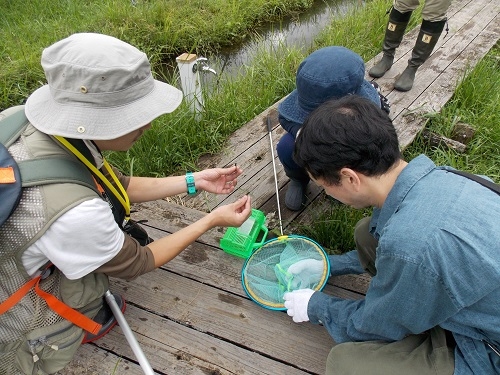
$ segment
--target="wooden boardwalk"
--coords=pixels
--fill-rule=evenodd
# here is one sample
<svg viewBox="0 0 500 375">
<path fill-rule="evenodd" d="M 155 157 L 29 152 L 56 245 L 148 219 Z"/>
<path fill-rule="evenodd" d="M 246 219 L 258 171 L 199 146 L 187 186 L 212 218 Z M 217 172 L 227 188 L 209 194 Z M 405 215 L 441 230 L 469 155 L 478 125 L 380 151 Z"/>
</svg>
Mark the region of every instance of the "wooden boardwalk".
<svg viewBox="0 0 500 375">
<path fill-rule="evenodd" d="M 323 374 L 327 355 L 334 343 L 324 328 L 309 323 L 295 324 L 285 313 L 265 310 L 249 300 L 242 289 L 240 274 L 244 260 L 227 254 L 220 249 L 219 243 L 224 231 L 220 227 L 207 233 L 167 265 L 131 282 L 111 279 L 111 291 L 123 294 L 128 304 L 125 316 L 151 365 L 158 374 L 220 375 L 224 374 Z M 419 28 L 409 32 L 397 52 L 395 65 L 385 76 L 377 81 L 392 103 L 392 116 L 403 148 L 408 145 L 425 124 L 423 114 L 438 111 L 451 97 L 457 84 L 500 38 L 500 3 L 496 0 L 454 0 L 449 11 L 449 33 L 439 41 L 432 56 L 418 71 L 414 88 L 408 94 L 392 91 L 393 78 L 404 69 Z M 244 170 L 235 193 L 227 197 L 201 194 L 193 198 L 184 196 L 175 201 L 159 201 L 135 206 L 134 219 L 148 219 L 149 234 L 154 238 L 162 237 L 187 225 L 218 205 L 231 201 L 249 192 L 253 199 L 253 206 L 268 214 L 268 228 L 277 227 L 276 200 L 270 149 L 270 140 L 265 123 L 267 116 L 271 116 L 274 126 L 272 136 L 274 147 L 284 131 L 277 125 L 276 103 L 232 135 L 225 152 L 201 163 L 200 168 L 238 163 Z M 108 335 L 94 343 L 81 346 L 74 359 L 60 375 L 83 374 L 143 374 L 141 369 L 120 328 L 116 327 Z M 332 277 L 324 292 L 341 297 L 361 299 L 371 281 L 367 275 L 348 276 Z M 286 233 L 294 222 L 306 221 L 311 217 L 310 212 L 326 202 L 320 190 L 311 183 L 308 192 L 309 203 L 302 212 L 291 212 L 281 205 L 283 224 Z M 288 182 L 281 166 L 277 160 L 280 201 L 284 200 L 284 188 Z M 371 60 L 367 65 L 367 70 L 373 65 Z"/>
</svg>

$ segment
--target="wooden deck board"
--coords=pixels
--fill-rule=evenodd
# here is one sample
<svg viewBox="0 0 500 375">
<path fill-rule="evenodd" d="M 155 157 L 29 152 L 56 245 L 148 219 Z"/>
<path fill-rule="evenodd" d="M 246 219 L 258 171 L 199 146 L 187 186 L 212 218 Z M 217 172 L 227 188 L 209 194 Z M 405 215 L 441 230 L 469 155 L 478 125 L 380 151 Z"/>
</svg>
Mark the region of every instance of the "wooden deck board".
<svg viewBox="0 0 500 375">
<path fill-rule="evenodd" d="M 198 317 L 202 313 L 208 316 L 215 311 L 192 312 L 191 308 L 194 303 L 189 300 L 172 301 L 172 307 L 165 310 L 165 315 L 170 315 L 168 310 L 173 310 L 181 321 L 177 322 L 169 317 L 161 317 L 156 314 L 148 312 L 142 307 L 130 306 L 126 312 L 128 323 L 132 328 L 141 347 L 153 368 L 161 373 L 170 374 L 282 374 L 305 374 L 305 372 L 285 363 L 274 361 L 254 350 L 239 346 L 228 340 L 232 333 L 230 323 L 222 327 L 221 339 L 207 331 L 200 331 L 203 322 L 209 321 Z M 98 346 L 103 350 L 109 350 L 125 357 L 133 357 L 133 353 L 127 344 L 120 329 L 116 329 L 99 341 Z M 240 336 L 245 332 L 241 332 L 235 339 L 240 341 L 245 341 L 246 337 Z M 254 340 L 259 332 L 254 332 L 250 340 Z M 135 296 L 127 291 L 129 298 Z M 184 294 L 182 298 L 193 297 Z M 120 287 L 114 290 L 121 292 Z M 226 311 L 225 316 L 231 315 Z"/>
<path fill-rule="evenodd" d="M 217 228 L 206 233 L 173 260 L 162 267 L 133 281 L 111 280 L 112 290 L 125 296 L 128 306 L 125 316 L 151 365 L 158 374 L 220 375 L 224 374 L 323 374 L 327 353 L 334 343 L 324 328 L 307 323 L 297 325 L 283 312 L 265 310 L 249 300 L 242 288 L 240 274 L 244 259 L 227 254 L 218 247 L 225 230 Z M 391 102 L 391 113 L 402 147 L 406 147 L 426 124 L 423 114 L 439 111 L 452 96 L 457 84 L 500 38 L 500 5 L 497 0 L 454 0 L 449 10 L 449 34 L 442 36 L 429 60 L 418 70 L 414 88 L 407 93 L 394 92 L 392 85 L 396 76 L 402 72 L 410 55 L 419 28 L 409 31 L 396 53 L 395 64 L 385 77 L 376 80 Z M 266 125 L 267 115 L 273 120 L 273 149 L 284 131 L 277 123 L 277 102 L 233 134 L 223 152 L 200 161 L 199 169 L 238 163 L 245 172 L 240 178 L 237 191 L 229 196 L 200 195 L 193 197 L 183 195 L 174 200 L 165 200 L 135 205 L 133 218 L 149 220 L 145 225 L 153 238 L 158 238 L 183 228 L 217 206 L 232 201 L 243 194 L 250 193 L 254 207 L 266 212 L 268 228 L 279 227 L 269 136 Z M 108 374 L 138 374 L 143 373 L 119 326 L 95 343 L 83 345 L 71 363 L 59 375 Z M 343 298 L 362 299 L 369 286 L 370 277 L 365 274 L 331 277 L 324 292 Z M 289 211 L 281 204 L 284 233 L 289 235 L 290 223 L 306 223 L 313 217 L 311 213 L 330 205 L 319 188 L 311 184 L 308 188 L 308 205 L 300 212 Z M 288 182 L 281 165 L 276 157 L 280 203 L 284 201 L 285 186 Z M 380 55 L 366 63 L 367 72 Z"/>
</svg>

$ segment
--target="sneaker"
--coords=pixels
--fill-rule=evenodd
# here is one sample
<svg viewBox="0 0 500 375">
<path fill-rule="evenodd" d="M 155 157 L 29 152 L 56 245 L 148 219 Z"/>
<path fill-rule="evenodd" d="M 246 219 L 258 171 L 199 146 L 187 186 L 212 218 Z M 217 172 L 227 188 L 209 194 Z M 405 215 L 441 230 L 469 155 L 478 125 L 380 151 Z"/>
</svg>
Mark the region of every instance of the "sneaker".
<svg viewBox="0 0 500 375">
<path fill-rule="evenodd" d="M 87 331 L 81 343 L 83 344 L 95 341 L 106 335 L 117 323 L 117 321 L 111 309 L 103 297 L 103 305 L 97 314 L 93 319 L 96 322 L 102 325 L 101 329 L 97 334 L 93 334 Z M 121 295 L 113 294 L 113 298 L 114 297 L 122 313 L 126 310 L 126 304 L 125 300 Z"/>
</svg>

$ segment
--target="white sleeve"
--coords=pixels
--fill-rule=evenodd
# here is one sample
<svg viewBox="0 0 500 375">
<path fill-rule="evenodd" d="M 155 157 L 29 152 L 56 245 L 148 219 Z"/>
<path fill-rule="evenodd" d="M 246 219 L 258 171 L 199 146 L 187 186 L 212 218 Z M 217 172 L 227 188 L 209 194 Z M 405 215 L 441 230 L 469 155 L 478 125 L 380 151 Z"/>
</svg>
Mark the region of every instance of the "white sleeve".
<svg viewBox="0 0 500 375">
<path fill-rule="evenodd" d="M 122 248 L 125 235 L 115 222 L 108 203 L 99 198 L 95 198 L 84 202 L 66 212 L 58 218 L 38 240 L 25 251 L 22 257 L 22 262 L 28 274 L 34 275 L 39 268 L 49 260 L 69 279 L 78 279 L 93 271 L 113 258 Z"/>
</svg>

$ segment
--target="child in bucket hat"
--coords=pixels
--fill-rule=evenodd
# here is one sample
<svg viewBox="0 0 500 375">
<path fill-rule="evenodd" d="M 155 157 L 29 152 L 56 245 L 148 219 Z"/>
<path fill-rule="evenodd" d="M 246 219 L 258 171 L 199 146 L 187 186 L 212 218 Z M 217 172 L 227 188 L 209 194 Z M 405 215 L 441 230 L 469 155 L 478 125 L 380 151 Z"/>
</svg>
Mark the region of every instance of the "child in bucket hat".
<svg viewBox="0 0 500 375">
<path fill-rule="evenodd" d="M 48 83 L 32 93 L 23 109 L 29 123 L 21 136 L 9 149 L 16 161 L 54 156 L 84 164 L 83 172 L 96 186 L 92 188 L 71 182 L 51 184 L 51 194 L 43 194 L 43 187 L 36 186 L 24 189 L 23 196 L 36 197 L 24 205 L 22 199 L 17 209 L 4 224 L 0 233 L 0 243 L 5 244 L 4 253 L 10 251 L 19 262 L 3 263 L 5 258 L 0 259 L 0 268 L 9 267 L 10 274 L 20 276 L 8 281 L 1 279 L 2 288 L 13 294 L 20 287 L 11 280 L 30 280 L 47 262 L 56 266 L 43 282 L 47 285 L 55 284 L 54 294 L 72 308 L 77 308 L 102 325 L 101 331 L 90 334 L 51 311 L 31 289 L 28 293 L 31 298 L 23 298 L 19 303 L 25 311 L 36 311 L 25 325 L 17 315 L 15 322 L 10 321 L 12 314 L 0 314 L 0 327 L 19 326 L 19 347 L 26 344 L 25 338 L 42 329 L 44 337 L 56 337 L 63 324 L 74 330 L 74 334 L 63 333 L 72 343 L 48 342 L 53 346 L 65 347 L 64 351 L 51 351 L 43 346 L 33 346 L 33 352 L 13 348 L 12 343 L 16 338 L 9 338 L 10 362 L 5 364 L 8 373 L 55 373 L 70 361 L 80 343 L 94 340 L 106 334 L 116 323 L 112 313 L 103 301 L 103 295 L 108 288 L 108 276 L 131 280 L 170 261 L 206 231 L 217 226 L 240 226 L 251 214 L 251 200 L 247 195 L 230 204 L 219 207 L 194 223 L 170 235 L 153 241 L 129 218 L 130 203 L 151 201 L 186 192 L 193 194 L 198 190 L 221 194 L 231 194 L 242 171 L 238 166 L 208 169 L 186 175 L 161 178 L 127 177 L 108 164 L 101 151 L 126 151 L 137 141 L 155 118 L 175 110 L 182 102 L 182 92 L 174 87 L 154 79 L 147 56 L 132 45 L 110 36 L 92 33 L 78 33 L 59 41 L 45 49 L 42 54 L 42 63 Z M 6 229 L 11 224 L 18 233 L 27 234 L 23 246 L 12 245 Z M 121 296 L 114 295 L 123 311 L 126 303 Z M 28 322 L 39 322 L 41 326 L 32 327 Z M 4 348 L 5 341 L 0 338 L 0 348 Z M 0 118 L 12 113 L 9 108 Z"/>
<path fill-rule="evenodd" d="M 329 100 L 338 99 L 348 95 L 355 94 L 369 99 L 376 105 L 382 107 L 382 101 L 376 86 L 365 79 L 365 67 L 362 58 L 354 52 L 344 47 L 338 46 L 329 46 L 315 51 L 305 58 L 300 64 L 296 74 L 296 89 L 289 94 L 278 106 L 279 123 L 287 132 L 280 140 L 277 146 L 278 156 L 290 181 L 285 196 L 285 204 L 288 209 L 295 211 L 300 210 L 306 198 L 305 193 L 309 178 L 308 174 L 296 164 L 293 158 L 295 139 L 303 123 L 310 113 L 321 104 Z"/>
</svg>

